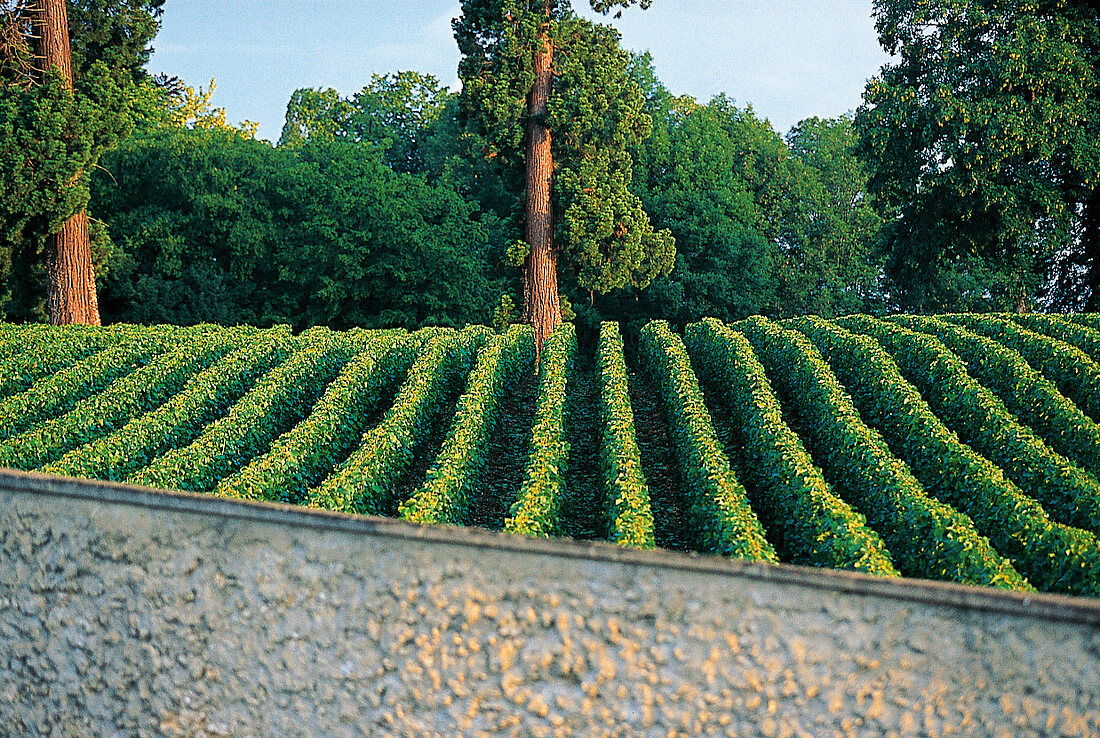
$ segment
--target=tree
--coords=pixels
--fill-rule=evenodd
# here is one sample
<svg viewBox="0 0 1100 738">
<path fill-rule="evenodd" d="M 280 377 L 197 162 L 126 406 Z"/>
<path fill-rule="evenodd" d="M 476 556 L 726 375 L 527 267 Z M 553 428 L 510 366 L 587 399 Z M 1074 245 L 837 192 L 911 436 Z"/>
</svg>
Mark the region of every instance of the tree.
<svg viewBox="0 0 1100 738">
<path fill-rule="evenodd" d="M 749 107 L 741 108 L 723 94 L 702 105 L 689 96 L 673 97 L 656 78 L 650 59 L 643 54 L 632 59 L 631 74 L 643 90 L 646 112 L 654 121 L 651 135 L 630 149 L 636 163 L 634 188 L 657 227 L 670 229 L 677 244 L 676 264 L 671 274 L 625 300 L 602 300 L 600 318 L 633 322 L 661 317 L 682 325 L 709 316 L 735 321 L 755 313 L 780 317 L 808 313 L 831 315 L 868 309 L 876 293 L 879 269 L 869 250 L 880 223 L 866 196 L 866 172 L 852 151 L 854 140 L 848 118 L 802 121 L 788 133 L 786 141 Z"/>
<path fill-rule="evenodd" d="M 104 321 L 189 324 L 201 322 L 270 324 L 274 321 L 272 287 L 277 279 L 277 249 L 280 227 L 274 200 L 279 178 L 293 167 L 293 158 L 230 127 L 198 124 L 193 127 L 172 125 L 140 132 L 104 156 L 91 178 L 93 216 L 106 223 L 114 246 L 100 298 Z"/>
<path fill-rule="evenodd" d="M 868 83 L 856 120 L 861 152 L 871 166 L 871 187 L 887 220 L 884 234 L 888 273 L 902 309 L 1027 309 L 1040 297 L 1053 307 L 1100 309 L 1100 12 L 1093 3 L 1066 0 L 1014 3 L 997 0 L 875 0 L 876 25 L 882 46 L 899 58 Z"/>
<path fill-rule="evenodd" d="M 401 71 L 393 74 L 372 75 L 371 81 L 350 99 L 341 97 L 336 90 L 302 88 L 294 92 L 288 104 L 285 124 L 279 142 L 280 146 L 296 146 L 308 140 L 317 141 L 345 140 L 361 144 L 370 144 L 384 152 L 384 160 L 395 172 L 422 173 L 429 169 L 423 148 L 455 96 L 433 76 L 411 71 Z"/>
<path fill-rule="evenodd" d="M 677 264 L 667 279 L 651 288 L 652 295 L 642 297 L 643 302 L 653 302 L 649 317 L 663 317 L 680 324 L 710 316 L 732 321 L 757 312 L 776 316 L 781 312 L 779 285 L 781 255 L 777 236 L 782 218 L 775 212 L 774 203 L 784 201 L 775 191 L 777 182 L 767 168 L 779 164 L 780 152 L 786 153 L 781 139 L 749 110 L 738 110 L 726 97 L 719 97 L 705 106 L 686 96 L 670 100 L 663 114 L 654 124 L 659 133 L 647 140 L 639 153 L 644 176 L 635 186 L 657 224 L 670 229 L 677 242 Z"/>
<path fill-rule="evenodd" d="M 87 211 L 82 207 L 73 215 L 64 220 L 58 231 L 49 233 L 46 240 L 46 308 L 52 324 L 81 323 L 96 325 L 100 323 L 89 238 Z M 46 82 L 49 75 L 54 75 L 70 93 L 73 86 L 72 60 L 69 39 L 67 11 L 64 0 L 41 0 L 27 7 L 35 40 L 36 77 L 40 84 Z M 84 172 L 76 171 L 74 179 L 80 178 Z M 63 187 L 72 185 L 60 183 Z"/>
<path fill-rule="evenodd" d="M 373 75 L 370 83 L 354 96 L 351 124 L 357 140 L 374 142 L 385 149 L 384 161 L 395 171 L 410 173 L 424 173 L 428 166 L 424 151 L 425 141 L 431 134 L 455 96 L 433 76 L 410 71 L 400 71 L 394 74 Z"/>
<path fill-rule="evenodd" d="M 316 135 L 292 145 L 274 147 L 222 122 L 220 113 L 184 104 L 186 121 L 173 114 L 162 127 L 139 132 L 104 157 L 92 178 L 93 214 L 107 223 L 115 246 L 101 300 L 105 320 L 189 324 L 198 322 L 313 325 L 417 328 L 426 324 L 460 325 L 485 321 L 496 285 L 487 272 L 486 248 L 491 241 L 484 226 L 474 218 L 476 207 L 445 187 L 429 183 L 424 176 L 394 171 L 382 161 L 383 150 L 370 144 Z"/>
<path fill-rule="evenodd" d="M 279 233 L 275 256 L 279 274 L 271 286 L 279 297 L 278 310 L 289 322 L 331 325 L 335 327 L 406 327 L 412 329 L 427 325 L 459 325 L 486 322 L 495 286 L 489 274 L 486 251 L 491 238 L 476 217 L 476 207 L 446 187 L 429 183 L 424 175 L 396 171 L 382 161 L 381 151 L 343 140 L 311 142 L 293 151 L 293 162 L 279 179 L 272 203 Z"/>
<path fill-rule="evenodd" d="M 88 200 L 87 174 L 104 151 L 119 143 L 132 126 L 135 78 L 148 57 L 147 43 L 155 32 L 162 0 L 78 0 L 67 4 L 61 0 L 21 1 L 0 1 L 0 29 L 4 47 L 0 67 L 5 94 L 0 99 L 0 275 L 3 279 L 0 295 L 7 315 L 25 319 L 40 314 L 42 301 L 33 285 L 43 278 L 46 283 L 45 311 L 52 323 L 99 322 L 95 283 L 95 263 L 102 264 L 106 256 L 101 230 L 89 222 L 85 210 Z"/>
<path fill-rule="evenodd" d="M 883 298 L 880 285 L 881 263 L 873 248 L 883 222 L 874 208 L 868 192 L 869 175 L 865 163 L 856 156 L 857 140 L 850 115 L 833 119 L 810 118 L 799 122 L 786 134 L 786 141 L 799 165 L 797 180 L 802 186 L 804 197 L 796 217 L 800 220 L 805 256 L 803 271 L 803 312 L 831 315 L 882 309 Z"/>
<path fill-rule="evenodd" d="M 646 135 L 649 125 L 640 90 L 627 73 L 629 57 L 619 49 L 616 31 L 584 21 L 575 15 L 568 0 L 465 0 L 453 30 L 462 56 L 458 71 L 463 83 L 462 110 L 486 142 L 485 157 L 497 160 L 502 167 L 522 169 L 523 194 L 522 203 L 523 240 L 512 250 L 515 261 L 524 265 L 523 320 L 533 324 L 538 348 L 562 319 L 558 290 L 558 257 L 563 254 L 584 289 L 601 292 L 628 285 L 643 286 L 672 268 L 675 251 L 670 233 L 654 231 L 637 197 L 629 191 L 633 167 L 626 145 Z M 589 0 L 599 13 L 636 4 L 647 8 L 651 0 Z"/>
<path fill-rule="evenodd" d="M 278 143 L 278 147 L 297 147 L 311 140 L 331 140 L 349 136 L 353 105 L 332 88 L 322 89 L 301 88 L 294 91 L 288 103 L 284 126 Z"/>
</svg>

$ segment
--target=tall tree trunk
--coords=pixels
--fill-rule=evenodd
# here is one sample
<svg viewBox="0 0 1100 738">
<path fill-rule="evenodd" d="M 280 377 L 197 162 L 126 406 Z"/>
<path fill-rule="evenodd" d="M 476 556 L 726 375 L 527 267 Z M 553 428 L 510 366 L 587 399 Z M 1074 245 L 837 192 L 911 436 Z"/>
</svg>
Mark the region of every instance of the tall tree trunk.
<svg viewBox="0 0 1100 738">
<path fill-rule="evenodd" d="M 82 210 L 67 220 L 58 233 L 48 237 L 46 258 L 47 288 L 46 308 L 52 325 L 75 324 L 100 325 L 100 321 L 89 242 L 87 211 Z"/>
<path fill-rule="evenodd" d="M 95 325 L 100 323 L 88 231 L 88 220 L 86 211 L 80 211 L 64 223 L 58 232 L 46 238 L 47 296 L 45 301 L 51 324 L 81 323 Z M 33 0 L 28 7 L 35 35 L 36 61 L 43 76 L 51 69 L 56 69 L 72 89 L 73 77 L 66 5 L 65 0 Z"/>
<path fill-rule="evenodd" d="M 530 248 L 524 267 L 524 293 L 523 320 L 534 326 L 536 355 L 540 357 L 544 341 L 562 321 L 557 284 L 557 261 L 558 253 L 553 244 L 553 221 L 550 192 L 553 169 L 553 159 L 551 149 L 551 133 L 545 123 L 552 83 L 553 48 L 547 23 L 540 32 L 534 58 L 535 80 L 528 97 L 527 145 L 525 166 L 526 170 L 525 236 Z"/>
</svg>

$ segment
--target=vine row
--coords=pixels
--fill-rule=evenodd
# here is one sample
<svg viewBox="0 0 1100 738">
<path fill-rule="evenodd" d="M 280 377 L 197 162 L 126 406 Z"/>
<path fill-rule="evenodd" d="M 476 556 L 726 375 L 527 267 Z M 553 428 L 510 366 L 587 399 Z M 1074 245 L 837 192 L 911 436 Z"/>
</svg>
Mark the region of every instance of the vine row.
<svg viewBox="0 0 1100 738">
<path fill-rule="evenodd" d="M 776 551 L 765 535 L 765 529 L 749 502 L 745 489 L 730 469 L 729 461 L 717 437 L 683 341 L 671 331 L 666 321 L 649 323 L 643 330 L 639 350 L 640 365 L 654 380 L 667 416 L 675 454 L 680 465 L 685 494 L 689 496 L 689 518 L 694 534 L 705 550 L 745 559 L 778 561 Z"/>
<path fill-rule="evenodd" d="M 965 445 L 934 415 L 915 387 L 904 379 L 896 364 L 872 338 L 854 334 L 819 318 L 807 317 L 791 323 L 810 338 L 848 390 L 863 418 L 881 432 L 893 453 L 907 463 L 928 493 L 966 513 L 1000 553 L 1006 556 L 1039 589 L 1094 596 L 1100 593 L 1100 550 L 1095 536 L 1087 531 L 1053 522 L 1039 504 L 1022 493 L 998 467 Z"/>
<path fill-rule="evenodd" d="M 451 429 L 433 466 L 428 470 L 425 482 L 399 508 L 399 515 L 410 522 L 465 524 L 468 518 L 470 501 L 487 458 L 489 439 L 496 423 L 503 395 L 534 365 L 533 333 L 529 326 L 514 326 L 505 334 L 492 337 L 480 352 L 467 383 L 467 389 L 460 399 Z"/>
<path fill-rule="evenodd" d="M 1008 561 L 995 551 L 987 539 L 979 534 L 970 519 L 954 508 L 928 496 L 907 465 L 891 453 L 881 435 L 863 422 L 851 399 L 812 343 L 802 334 L 763 320 L 744 324 L 742 330 L 753 345 L 772 382 L 784 400 L 796 409 L 814 458 L 843 498 L 852 500 L 874 529 L 880 532 L 902 574 L 1022 590 L 1033 589 Z"/>
<path fill-rule="evenodd" d="M 865 316 L 854 316 L 836 321 L 838 325 L 873 337 L 890 353 L 906 378 L 919 390 L 937 416 L 967 444 L 994 463 L 1027 494 L 1040 502 L 1049 513 L 1062 522 L 1100 533 L 1100 482 L 1051 448 L 1030 429 L 1017 422 L 1001 401 L 967 374 L 965 365 L 939 341 L 930 336 Z"/>
<path fill-rule="evenodd" d="M 653 514 L 635 431 L 634 418 L 629 396 L 628 377 L 620 331 L 617 323 L 607 322 L 601 324 L 596 360 L 598 379 L 598 405 L 601 436 L 599 459 L 601 490 L 610 521 L 609 539 L 620 545 L 635 548 L 651 548 L 655 546 Z"/>
</svg>

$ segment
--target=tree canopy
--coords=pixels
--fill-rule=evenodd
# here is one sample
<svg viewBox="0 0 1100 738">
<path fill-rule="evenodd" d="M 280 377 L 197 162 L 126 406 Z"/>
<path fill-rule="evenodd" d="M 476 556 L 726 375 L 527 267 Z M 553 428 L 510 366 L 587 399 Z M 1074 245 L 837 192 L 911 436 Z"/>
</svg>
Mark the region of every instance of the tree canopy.
<svg viewBox="0 0 1100 738">
<path fill-rule="evenodd" d="M 172 77 L 149 78 L 144 71 L 163 0 L 83 0 L 72 4 L 74 91 L 52 81 L 31 85 L 21 4 L 0 0 L 9 50 L 0 60 L 6 94 L 0 100 L 0 263 L 5 316 L 18 319 L 42 317 L 43 235 L 90 199 L 95 266 L 105 320 L 407 326 L 512 320 L 512 298 L 522 293 L 528 321 L 533 257 L 541 248 L 554 302 L 561 273 L 561 317 L 577 320 L 582 341 L 605 319 L 632 326 L 657 317 L 681 324 L 710 315 L 732 321 L 757 312 L 776 317 L 816 313 L 1100 307 L 1100 150 L 1097 111 L 1097 10 L 1068 0 L 1008 4 L 997 0 L 877 0 L 875 10 L 880 40 L 896 56 L 868 85 L 857 115 L 803 120 L 785 133 L 726 94 L 704 102 L 668 92 L 647 56 L 623 52 L 615 29 L 579 18 L 566 0 L 468 0 L 453 27 L 462 52 L 459 93 L 414 70 L 373 76 L 353 95 L 309 87 L 293 92 L 278 146 L 255 140 L 255 124 L 230 125 L 212 101 L 215 83 L 197 90 Z M 591 7 L 609 13 L 639 2 L 595 2 Z M 540 212 L 541 237 L 531 235 L 531 212 Z"/>
<path fill-rule="evenodd" d="M 872 167 L 871 189 L 884 207 L 887 270 L 901 306 L 908 309 L 1027 309 L 1041 296 L 1059 307 L 1100 306 L 1100 112 L 1100 12 L 1093 3 L 1058 0 L 1007 3 L 1002 0 L 875 0 L 876 25 L 882 46 L 898 58 L 869 82 L 856 121 L 863 153 Z"/>
<path fill-rule="evenodd" d="M 108 224 L 115 249 L 101 299 L 105 313 L 113 320 L 183 323 L 205 322 L 384 327 L 485 322 L 499 288 L 490 274 L 492 235 L 476 216 L 478 208 L 449 189 L 429 183 L 425 176 L 396 171 L 383 162 L 383 149 L 339 138 L 318 136 L 277 148 L 228 125 L 187 125 L 176 122 L 142 132 L 106 156 L 93 179 L 93 213 Z"/>
</svg>

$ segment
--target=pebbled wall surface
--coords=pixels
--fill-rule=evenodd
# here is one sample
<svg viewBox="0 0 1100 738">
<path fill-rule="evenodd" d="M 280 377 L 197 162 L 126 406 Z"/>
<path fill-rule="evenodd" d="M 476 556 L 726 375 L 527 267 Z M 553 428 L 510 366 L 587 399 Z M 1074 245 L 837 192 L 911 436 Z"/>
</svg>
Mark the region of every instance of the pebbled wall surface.
<svg viewBox="0 0 1100 738">
<path fill-rule="evenodd" d="M 1026 597 L 978 589 L 655 552 L 628 552 L 606 545 L 520 539 L 471 530 L 412 527 L 393 521 L 361 518 L 0 471 L 0 735 L 128 736 L 463 735 L 569 736 L 848 736 L 883 735 L 1100 736 L 1100 601 L 1047 596 Z"/>
</svg>

